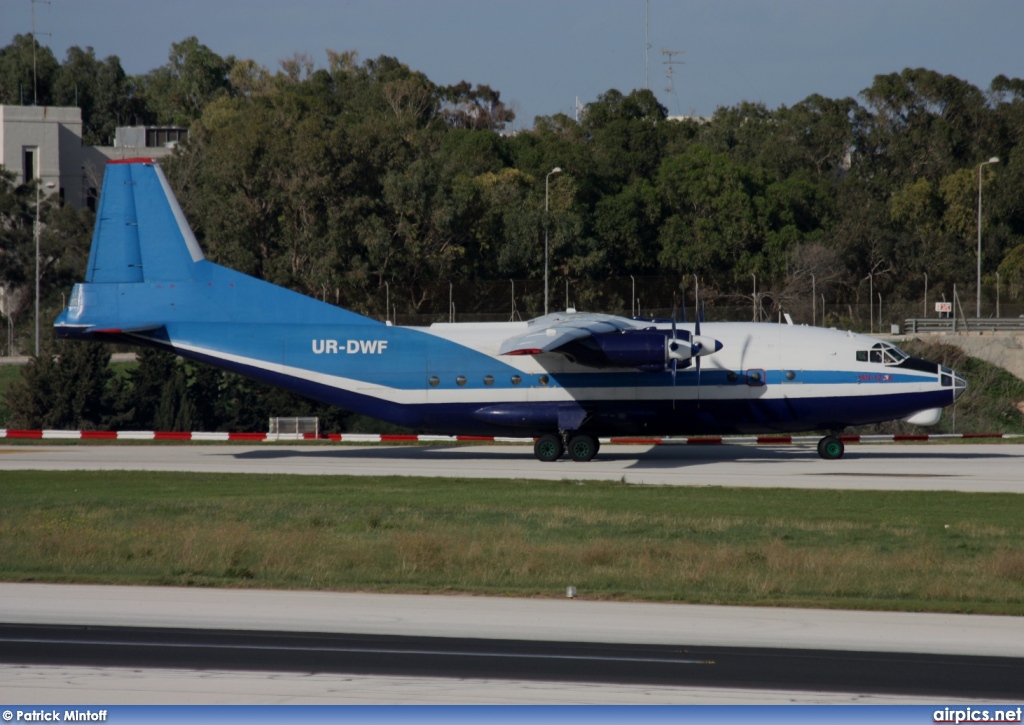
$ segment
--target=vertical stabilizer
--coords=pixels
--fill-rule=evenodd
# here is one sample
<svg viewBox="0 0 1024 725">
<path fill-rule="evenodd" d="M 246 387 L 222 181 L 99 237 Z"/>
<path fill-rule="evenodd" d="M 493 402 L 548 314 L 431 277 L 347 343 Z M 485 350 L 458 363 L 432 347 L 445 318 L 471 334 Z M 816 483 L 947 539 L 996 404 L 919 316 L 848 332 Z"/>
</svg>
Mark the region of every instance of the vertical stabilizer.
<svg viewBox="0 0 1024 725">
<path fill-rule="evenodd" d="M 109 162 L 106 168 L 91 248 L 86 279 L 88 283 L 127 283 L 189 280 L 193 278 L 194 263 L 203 260 L 204 256 L 179 206 L 161 169 L 150 159 L 129 159 Z"/>
</svg>

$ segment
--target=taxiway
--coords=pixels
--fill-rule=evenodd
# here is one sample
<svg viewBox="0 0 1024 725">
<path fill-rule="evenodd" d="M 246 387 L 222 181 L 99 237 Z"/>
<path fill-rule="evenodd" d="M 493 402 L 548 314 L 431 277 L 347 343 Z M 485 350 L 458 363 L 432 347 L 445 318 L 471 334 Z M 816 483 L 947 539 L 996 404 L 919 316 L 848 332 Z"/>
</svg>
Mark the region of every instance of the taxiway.
<svg viewBox="0 0 1024 725">
<path fill-rule="evenodd" d="M 320 475 L 387 475 L 485 479 L 606 480 L 636 484 L 808 488 L 868 490 L 937 490 L 973 492 L 1024 493 L 1024 444 L 916 444 L 850 445 L 841 461 L 822 461 L 811 446 L 663 446 L 605 445 L 596 460 L 579 464 L 566 459 L 550 464 L 536 461 L 529 445 L 357 446 L 353 445 L 277 445 L 268 443 L 253 445 L 0 445 L 0 470 L 116 470 L 189 471 L 213 473 L 278 473 Z"/>
</svg>

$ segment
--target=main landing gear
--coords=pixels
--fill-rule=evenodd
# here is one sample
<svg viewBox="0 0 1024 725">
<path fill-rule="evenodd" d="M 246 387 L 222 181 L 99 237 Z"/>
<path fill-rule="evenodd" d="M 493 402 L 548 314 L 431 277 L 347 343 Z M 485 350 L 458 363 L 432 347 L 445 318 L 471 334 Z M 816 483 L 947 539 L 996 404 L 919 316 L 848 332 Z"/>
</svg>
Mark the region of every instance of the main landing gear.
<svg viewBox="0 0 1024 725">
<path fill-rule="evenodd" d="M 822 438 L 818 443 L 818 453 L 820 457 L 826 460 L 838 460 L 843 456 L 845 449 L 844 443 L 839 436 L 830 434 Z"/>
<path fill-rule="evenodd" d="M 594 437 L 586 434 L 563 432 L 558 434 L 546 434 L 541 436 L 536 440 L 534 450 L 536 458 L 543 462 L 552 462 L 557 460 L 567 451 L 573 461 L 584 462 L 592 460 L 598 452 L 600 447 L 599 441 Z"/>
</svg>

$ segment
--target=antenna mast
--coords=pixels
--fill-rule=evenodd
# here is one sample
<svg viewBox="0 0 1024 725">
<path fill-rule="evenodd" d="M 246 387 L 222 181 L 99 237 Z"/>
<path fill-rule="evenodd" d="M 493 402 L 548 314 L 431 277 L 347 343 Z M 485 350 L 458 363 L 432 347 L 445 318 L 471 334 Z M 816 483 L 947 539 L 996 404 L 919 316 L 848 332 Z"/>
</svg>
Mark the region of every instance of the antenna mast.
<svg viewBox="0 0 1024 725">
<path fill-rule="evenodd" d="M 675 98 L 674 89 L 674 80 L 673 67 L 676 65 L 681 65 L 685 63 L 681 60 L 675 60 L 672 56 L 683 55 L 687 52 L 683 50 L 671 50 L 663 49 L 660 53 L 668 58 L 662 63 L 667 66 L 667 75 L 668 84 L 666 87 L 666 91 L 671 97 Z M 678 101 L 676 102 L 678 112 Z"/>
<path fill-rule="evenodd" d="M 49 5 L 51 0 L 30 0 L 31 4 L 33 55 L 33 105 L 38 105 L 37 90 L 37 80 L 36 39 L 37 33 L 35 27 L 35 6 L 38 1 Z M 50 35 L 50 33 L 41 33 L 45 35 Z"/>
<path fill-rule="evenodd" d="M 649 40 L 649 0 L 645 0 L 645 89 L 649 90 L 649 51 L 651 47 Z"/>
</svg>

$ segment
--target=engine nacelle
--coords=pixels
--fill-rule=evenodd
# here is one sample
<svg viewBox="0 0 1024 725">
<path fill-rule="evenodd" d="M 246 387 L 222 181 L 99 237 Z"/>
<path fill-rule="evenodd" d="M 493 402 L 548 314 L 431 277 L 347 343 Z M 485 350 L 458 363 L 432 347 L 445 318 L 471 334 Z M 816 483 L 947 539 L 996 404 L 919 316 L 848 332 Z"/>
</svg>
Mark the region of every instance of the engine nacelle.
<svg viewBox="0 0 1024 725">
<path fill-rule="evenodd" d="M 649 369 L 664 369 L 669 358 L 667 349 L 668 339 L 665 334 L 654 332 L 638 332 L 634 333 L 613 333 L 594 335 L 593 340 L 611 365 L 618 367 L 633 367 Z M 689 348 L 689 343 L 679 339 L 683 347 Z"/>
</svg>

